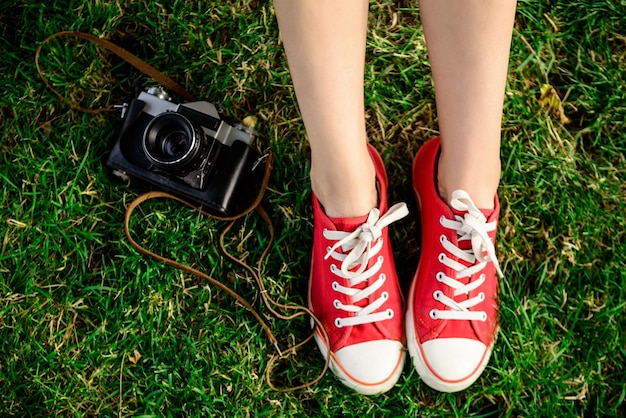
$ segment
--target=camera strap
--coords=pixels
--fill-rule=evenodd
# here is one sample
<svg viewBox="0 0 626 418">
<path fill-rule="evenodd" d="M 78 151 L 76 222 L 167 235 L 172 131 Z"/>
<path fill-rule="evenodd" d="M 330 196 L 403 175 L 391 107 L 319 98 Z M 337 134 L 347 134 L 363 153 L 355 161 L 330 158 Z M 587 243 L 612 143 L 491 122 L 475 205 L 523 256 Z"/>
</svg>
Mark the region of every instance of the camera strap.
<svg viewBox="0 0 626 418">
<path fill-rule="evenodd" d="M 323 377 L 329 366 L 330 356 L 327 356 L 322 370 L 316 377 L 311 380 L 292 387 L 283 387 L 274 384 L 273 374 L 279 360 L 284 359 L 312 340 L 315 333 L 281 351 L 277 340 L 267 323 L 254 307 L 244 298 L 222 282 L 197 269 L 146 249 L 133 238 L 130 225 L 133 213 L 144 202 L 155 199 L 172 199 L 213 219 L 229 222 L 219 236 L 219 248 L 228 260 L 246 271 L 253 277 L 264 305 L 276 318 L 287 321 L 306 315 L 310 317 L 328 345 L 329 337 L 318 318 L 307 308 L 301 305 L 281 303 L 270 297 L 262 279 L 262 267 L 274 243 L 275 232 L 272 220 L 261 204 L 261 202 L 268 185 L 272 168 L 273 157 L 270 152 L 266 158 L 263 179 L 256 197 L 248 207 L 239 214 L 229 217 L 216 216 L 185 200 L 166 192 L 156 191 L 143 194 L 130 203 L 125 213 L 124 226 L 126 236 L 132 247 L 140 253 L 206 281 L 223 291 L 245 307 L 259 323 L 277 352 L 270 357 L 266 369 L 265 377 L 269 387 L 279 392 L 288 392 L 310 387 L 318 382 Z M 39 65 L 39 59 L 43 46 L 51 40 L 60 37 L 71 37 L 86 40 L 106 49 L 123 59 L 140 71 L 157 81 L 165 88 L 172 91 L 187 101 L 195 101 L 195 99 L 185 88 L 139 58 L 122 48 L 107 40 L 85 33 L 73 31 L 64 31 L 48 36 L 38 47 L 35 56 L 35 62 L 39 76 L 47 87 L 62 101 L 73 109 L 91 114 L 114 110 L 113 106 L 95 109 L 84 108 L 62 96 L 52 85 L 45 76 Z M 227 250 L 224 239 L 238 219 L 249 215 L 253 211 L 267 224 L 269 231 L 269 240 L 254 268 L 235 256 Z M 292 313 L 283 314 L 279 310 Z"/>
<path fill-rule="evenodd" d="M 40 77 L 48 88 L 62 101 L 72 108 L 81 112 L 90 114 L 116 110 L 112 106 L 103 108 L 93 109 L 83 108 L 67 99 L 56 90 L 44 74 L 40 67 L 39 60 L 43 46 L 55 38 L 66 37 L 71 37 L 88 41 L 96 45 L 103 47 L 127 62 L 137 69 L 155 80 L 168 90 L 172 91 L 188 102 L 197 100 L 182 86 L 155 68 L 125 49 L 105 39 L 86 33 L 74 31 L 61 31 L 53 34 L 44 39 L 37 48 L 35 55 L 35 64 Z"/>
<path fill-rule="evenodd" d="M 166 198 L 174 200 L 199 212 L 210 218 L 229 222 L 219 235 L 219 248 L 226 258 L 248 272 L 255 280 L 260 296 L 266 307 L 276 318 L 288 321 L 307 314 L 315 323 L 316 327 L 323 333 L 323 337 L 328 342 L 328 335 L 319 320 L 308 308 L 300 305 L 281 303 L 270 297 L 262 279 L 262 267 L 274 242 L 275 232 L 272 220 L 266 211 L 260 203 L 268 184 L 273 161 L 271 155 L 267 161 L 261 189 L 253 203 L 240 214 L 230 217 L 219 217 L 207 212 L 185 200 L 165 192 L 156 191 L 143 194 L 130 203 L 126 211 L 124 223 L 126 236 L 131 246 L 141 253 L 165 264 L 191 274 L 208 282 L 226 293 L 242 305 L 252 314 L 262 327 L 269 340 L 277 350 L 277 354 L 271 355 L 266 369 L 265 377 L 268 384 L 273 390 L 280 392 L 288 392 L 306 388 L 316 384 L 323 376 L 328 368 L 330 356 L 326 358 L 323 370 L 312 380 L 293 387 L 280 387 L 274 384 L 272 376 L 278 361 L 293 353 L 313 339 L 314 332 L 301 341 L 281 351 L 278 341 L 261 315 L 240 295 L 218 280 L 199 270 L 148 250 L 141 245 L 133 238 L 130 226 L 132 214 L 141 204 L 149 200 Z M 254 210 L 269 227 L 269 240 L 254 268 L 232 254 L 227 250 L 224 240 L 227 235 L 237 220 L 246 216 Z M 294 312 L 286 316 L 278 310 Z"/>
</svg>

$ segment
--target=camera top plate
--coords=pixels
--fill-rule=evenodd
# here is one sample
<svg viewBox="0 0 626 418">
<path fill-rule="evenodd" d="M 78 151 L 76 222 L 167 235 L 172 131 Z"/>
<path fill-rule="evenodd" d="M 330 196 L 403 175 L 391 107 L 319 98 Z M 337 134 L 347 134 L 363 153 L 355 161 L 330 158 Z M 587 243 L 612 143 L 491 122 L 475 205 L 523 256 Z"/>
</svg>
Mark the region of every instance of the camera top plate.
<svg viewBox="0 0 626 418">
<path fill-rule="evenodd" d="M 153 117 L 166 112 L 178 112 L 186 116 L 200 125 L 205 133 L 208 136 L 216 139 L 225 145 L 230 146 L 238 140 L 251 145 L 255 137 L 254 133 L 242 126 L 238 126 L 234 127 L 222 120 L 218 111 L 214 104 L 206 101 L 189 102 L 181 104 L 173 103 L 146 92 L 141 92 L 137 98 L 145 103 L 143 112 Z"/>
</svg>

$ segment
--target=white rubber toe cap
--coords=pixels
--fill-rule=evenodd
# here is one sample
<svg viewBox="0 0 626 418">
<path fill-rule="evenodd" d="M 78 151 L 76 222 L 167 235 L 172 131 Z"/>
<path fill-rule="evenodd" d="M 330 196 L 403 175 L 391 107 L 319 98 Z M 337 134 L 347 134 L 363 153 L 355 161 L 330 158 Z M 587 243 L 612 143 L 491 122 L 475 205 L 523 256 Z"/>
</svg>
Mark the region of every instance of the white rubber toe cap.
<svg viewBox="0 0 626 418">
<path fill-rule="evenodd" d="M 403 368 L 405 353 L 401 342 L 390 340 L 376 340 L 352 345 L 338 350 L 335 354 L 331 365 L 335 373 L 344 383 L 358 392 L 367 395 L 385 392 L 393 387 L 400 377 Z"/>
<path fill-rule="evenodd" d="M 491 349 L 479 341 L 461 338 L 441 338 L 425 342 L 422 346 L 424 361 L 427 365 L 429 377 L 423 376 L 424 380 L 430 385 L 441 391 L 454 391 L 464 389 L 476 380 L 485 368 L 490 356 Z"/>
</svg>

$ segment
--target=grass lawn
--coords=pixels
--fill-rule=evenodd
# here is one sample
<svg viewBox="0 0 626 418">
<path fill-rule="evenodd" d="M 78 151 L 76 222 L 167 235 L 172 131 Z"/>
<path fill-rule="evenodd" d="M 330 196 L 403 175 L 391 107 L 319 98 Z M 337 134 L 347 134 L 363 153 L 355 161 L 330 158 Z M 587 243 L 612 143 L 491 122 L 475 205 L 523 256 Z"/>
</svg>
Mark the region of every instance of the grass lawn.
<svg viewBox="0 0 626 418">
<path fill-rule="evenodd" d="M 277 161 L 264 202 L 277 226 L 277 240 L 263 268 L 270 294 L 280 300 L 304 304 L 312 233 L 307 146 L 281 44 L 271 1 L 245 0 L 193 1 L 0 1 L 0 416 L 367 416 L 626 416 L 626 124 L 626 2 L 622 0 L 520 0 L 512 47 L 503 126 L 501 199 L 502 207 L 497 249 L 506 278 L 501 283 L 501 330 L 491 362 L 482 377 L 464 393 L 440 394 L 423 384 L 408 362 L 397 386 L 385 395 L 365 397 L 346 390 L 329 372 L 316 386 L 286 394 L 272 391 L 263 378 L 273 348 L 253 316 L 224 293 L 202 281 L 143 256 L 131 248 L 123 233 L 125 207 L 142 191 L 113 178 L 103 164 L 120 121 L 116 113 L 89 115 L 72 110 L 44 87 L 35 70 L 34 53 L 43 38 L 60 30 L 80 30 L 104 37 L 122 45 L 180 82 L 197 96 L 218 104 L 233 120 L 256 115 L 260 149 L 271 149 Z M 392 185 L 390 202 L 406 201 L 414 214 L 391 226 L 398 269 L 406 289 L 420 254 L 410 175 L 412 157 L 423 142 L 438 132 L 432 83 L 416 1 L 373 0 L 371 7 L 365 78 L 369 139 L 383 155 Z M 255 303 L 285 347 L 308 334 L 308 320 L 275 321 L 261 305 L 249 275 L 220 257 L 217 238 L 224 225 L 170 201 L 147 202 L 133 219 L 132 230 L 143 244 L 213 274 Z M 153 82 L 107 52 L 75 40 L 59 39 L 44 47 L 41 67 L 65 96 L 90 108 L 129 100 Z M 230 249 L 254 264 L 267 240 L 267 228 L 254 213 L 236 224 L 227 241 Z M 313 343 L 289 358 L 277 379 L 286 384 L 311 379 L 322 370 L 323 362 Z M 543 84 L 554 87 L 552 107 L 539 102 Z"/>
</svg>

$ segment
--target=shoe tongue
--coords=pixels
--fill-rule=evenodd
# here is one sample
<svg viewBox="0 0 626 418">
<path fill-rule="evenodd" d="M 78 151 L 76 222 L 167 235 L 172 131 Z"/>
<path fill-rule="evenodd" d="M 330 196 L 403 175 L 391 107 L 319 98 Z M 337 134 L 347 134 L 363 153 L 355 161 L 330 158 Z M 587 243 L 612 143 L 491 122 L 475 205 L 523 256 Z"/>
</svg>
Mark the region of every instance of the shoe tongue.
<svg viewBox="0 0 626 418">
<path fill-rule="evenodd" d="M 485 216 L 488 221 L 491 216 L 492 216 L 495 211 L 495 208 L 489 209 L 480 209 L 479 207 L 479 209 L 484 216 Z"/>
<path fill-rule="evenodd" d="M 495 208 L 489 209 L 480 209 L 479 207 L 480 212 L 484 215 L 487 220 L 492 216 L 495 210 Z M 459 216 L 464 217 L 465 214 L 469 212 L 465 211 L 460 211 L 453 208 L 452 207 L 452 211 L 454 215 L 458 215 Z"/>
<path fill-rule="evenodd" d="M 367 221 L 369 215 L 365 215 L 361 217 L 351 218 L 329 218 L 338 231 L 348 232 L 349 233 L 355 230 L 361 225 Z"/>
<path fill-rule="evenodd" d="M 335 227 L 337 231 L 341 231 L 343 232 L 350 233 L 356 230 L 356 229 L 367 221 L 368 215 L 354 218 L 329 218 Z M 357 306 L 364 307 L 369 303 L 367 298 L 366 298 L 356 303 L 352 302 Z M 355 289 L 362 290 L 369 284 L 365 281 L 353 287 Z M 350 270 L 354 271 L 360 267 L 360 265 L 356 265 Z"/>
</svg>

